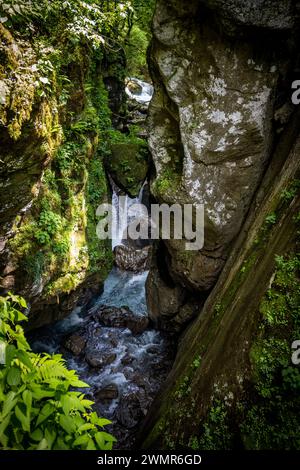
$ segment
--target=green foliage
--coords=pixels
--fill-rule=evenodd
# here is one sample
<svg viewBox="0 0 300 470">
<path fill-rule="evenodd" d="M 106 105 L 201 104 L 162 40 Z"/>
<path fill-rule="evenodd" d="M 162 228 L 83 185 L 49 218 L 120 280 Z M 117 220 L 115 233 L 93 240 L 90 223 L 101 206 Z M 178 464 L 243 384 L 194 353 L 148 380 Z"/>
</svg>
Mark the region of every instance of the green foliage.
<svg viewBox="0 0 300 470">
<path fill-rule="evenodd" d="M 289 187 L 284 190 L 281 195 L 281 198 L 285 201 L 287 202 L 291 200 L 295 197 L 299 190 L 300 186 L 300 180 L 294 180 L 289 186 Z"/>
<path fill-rule="evenodd" d="M 59 240 L 53 244 L 53 248 L 52 248 L 54 253 L 59 256 L 67 255 L 69 252 L 70 248 L 70 244 L 68 240 Z"/>
<path fill-rule="evenodd" d="M 159 177 L 155 180 L 154 187 L 154 191 L 163 196 L 163 195 L 170 190 L 174 191 L 174 186 L 178 184 L 179 184 L 179 180 L 178 173 L 177 173 L 170 167 L 166 168 L 165 168 L 163 173 L 159 175 Z"/>
<path fill-rule="evenodd" d="M 266 324 L 270 326 L 288 326 L 289 330 L 293 329 L 295 334 L 300 334 L 300 321 L 299 317 L 300 309 L 300 290 L 298 274 L 300 267 L 300 258 L 298 254 L 292 257 L 285 259 L 284 257 L 276 256 L 275 260 L 276 264 L 276 273 L 271 287 L 267 292 L 265 297 L 262 301 L 260 307 L 260 311 Z"/>
<path fill-rule="evenodd" d="M 201 356 L 198 355 L 194 360 L 192 364 L 194 369 L 198 369 L 200 367 L 201 363 Z"/>
<path fill-rule="evenodd" d="M 108 245 L 107 240 L 99 240 L 97 236 L 96 229 L 98 221 L 96 217 L 96 212 L 98 205 L 102 202 L 104 197 L 107 193 L 107 186 L 106 179 L 102 162 L 98 154 L 98 156 L 91 163 L 88 170 L 88 177 L 86 194 L 87 204 L 87 238 L 89 258 L 89 270 L 92 272 L 96 272 L 100 270 L 104 276 L 108 274 L 112 261 L 112 255 L 110 247 Z"/>
<path fill-rule="evenodd" d="M 266 218 L 265 221 L 267 225 L 274 225 L 276 223 L 277 217 L 275 213 L 273 213 L 269 214 Z"/>
<path fill-rule="evenodd" d="M 65 450 L 69 449 L 94 450 L 110 450 L 115 442 L 115 438 L 102 430 L 110 421 L 98 417 L 96 413 L 92 411 L 93 402 L 86 399 L 84 394 L 73 389 L 88 387 L 84 382 L 80 381 L 75 371 L 69 370 L 65 367 L 64 361 L 60 355 L 39 355 L 32 352 L 25 338 L 23 330 L 19 323 L 26 320 L 26 316 L 19 310 L 27 308 L 26 302 L 20 297 L 10 295 L 6 298 L 0 297 L 0 449 L 39 450 Z"/>
<path fill-rule="evenodd" d="M 194 450 L 227 450 L 232 448 L 232 434 L 230 431 L 228 416 L 228 412 L 224 403 L 216 400 L 209 411 L 206 422 L 202 425 L 199 433 L 200 437 L 193 437 L 190 439 L 189 446 Z"/>
<path fill-rule="evenodd" d="M 297 366 L 293 366 L 291 360 L 292 351 L 291 346 L 292 342 L 300 337 L 300 295 L 299 274 L 300 260 L 299 255 L 295 254 L 288 257 L 277 256 L 275 260 L 276 270 L 270 287 L 261 302 L 260 309 L 262 316 L 262 322 L 257 340 L 252 347 L 250 357 L 252 365 L 255 390 L 252 394 L 252 400 L 245 409 L 242 405 L 241 429 L 243 442 L 247 449 L 300 449 L 300 432 L 298 418 L 300 410 L 300 372 Z"/>
<path fill-rule="evenodd" d="M 299 403 L 287 402 L 280 395 L 277 399 L 276 407 L 274 406 L 255 404 L 246 412 L 244 420 L 241 426 L 243 437 L 244 446 L 248 449 L 257 450 L 275 449 L 280 450 L 285 450 L 300 449 L 298 409 Z"/>
<path fill-rule="evenodd" d="M 39 27 L 40 32 L 44 34 L 57 30 L 58 23 L 62 28 L 66 36 L 75 44 L 83 40 L 87 41 L 96 49 L 107 45 L 111 47 L 111 41 L 119 39 L 126 29 L 127 19 L 132 12 L 132 7 L 130 1 L 117 2 L 113 0 L 97 1 L 67 0 L 63 2 L 59 0 L 54 0 L 50 2 L 47 0 L 6 0 L 0 4 L 0 22 L 10 27 L 16 25 L 26 26 L 34 21 Z"/>
<path fill-rule="evenodd" d="M 84 165 L 85 161 L 82 150 L 83 145 L 78 142 L 72 141 L 68 141 L 59 148 L 57 153 L 55 157 L 55 161 L 61 173 L 65 178 L 69 177 L 73 174 L 78 172 L 79 173 L 84 169 Z M 74 123 L 73 127 L 76 125 Z"/>
<path fill-rule="evenodd" d="M 117 143 L 130 144 L 140 145 L 143 147 L 147 146 L 147 145 L 144 140 L 138 137 L 137 134 L 139 129 L 135 126 L 131 126 L 129 134 L 124 133 L 114 129 L 110 129 L 108 133 L 108 137 L 110 142 L 110 144 L 119 144 Z"/>
<path fill-rule="evenodd" d="M 35 238 L 40 245 L 46 245 L 50 243 L 53 236 L 57 233 L 61 226 L 61 217 L 53 212 L 49 210 L 47 211 L 41 211 L 38 223 L 38 228 L 35 234 Z"/>
<path fill-rule="evenodd" d="M 175 393 L 175 397 L 180 400 L 183 397 L 189 395 L 189 394 L 191 391 L 191 377 L 190 377 L 186 375 L 182 380 L 177 389 Z"/>
<path fill-rule="evenodd" d="M 144 78 L 148 78 L 147 62 L 146 59 L 148 45 L 151 39 L 151 23 L 155 5 L 155 0 L 131 0 L 133 12 L 129 17 L 129 27 L 128 38 L 125 47 L 125 49 L 127 60 L 128 75 Z"/>
<path fill-rule="evenodd" d="M 255 364 L 255 381 L 258 392 L 263 398 L 270 398 L 276 390 L 276 383 L 274 383 L 274 378 L 279 368 L 279 370 L 288 365 L 288 357 L 291 350 L 286 340 L 274 338 L 264 338 L 256 343 L 252 349 L 251 354 L 252 363 Z"/>
<path fill-rule="evenodd" d="M 147 62 L 146 55 L 149 42 L 148 34 L 137 25 L 134 25 L 131 31 L 130 40 L 126 48 L 127 65 L 128 71 L 128 75 L 135 77 L 139 77 L 144 78 L 147 71 Z"/>
</svg>

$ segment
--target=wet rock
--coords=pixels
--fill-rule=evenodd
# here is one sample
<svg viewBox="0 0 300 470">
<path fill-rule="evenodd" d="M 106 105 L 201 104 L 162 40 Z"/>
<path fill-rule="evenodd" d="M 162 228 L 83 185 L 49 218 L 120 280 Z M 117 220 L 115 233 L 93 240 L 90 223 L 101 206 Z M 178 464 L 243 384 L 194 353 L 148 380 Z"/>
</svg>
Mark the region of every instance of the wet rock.
<svg viewBox="0 0 300 470">
<path fill-rule="evenodd" d="M 117 347 L 118 343 L 118 335 L 113 331 L 112 331 L 108 333 L 108 336 L 110 343 L 114 348 Z"/>
<path fill-rule="evenodd" d="M 110 384 L 106 386 L 105 387 L 98 390 L 94 393 L 96 401 L 111 401 L 118 398 L 119 392 L 118 393 L 118 388 L 116 384 Z"/>
<path fill-rule="evenodd" d="M 94 316 L 106 326 L 114 327 L 119 328 L 129 328 L 134 335 L 140 334 L 146 330 L 149 324 L 149 321 L 147 317 L 140 315 L 135 315 L 129 308 L 125 306 L 120 308 L 116 307 L 106 306 L 101 306 Z"/>
<path fill-rule="evenodd" d="M 142 86 L 136 82 L 131 80 L 128 80 L 126 84 L 127 87 L 132 94 L 136 95 L 140 95 L 142 92 Z"/>
<path fill-rule="evenodd" d="M 87 362 L 91 367 L 95 368 L 99 368 L 101 369 L 106 366 L 109 365 L 114 362 L 117 356 L 115 353 L 109 351 L 95 350 L 91 350 L 93 351 L 88 351 L 85 356 L 85 358 Z"/>
<path fill-rule="evenodd" d="M 65 341 L 64 346 L 65 348 L 76 356 L 78 356 L 82 353 L 85 348 L 86 344 L 86 339 L 81 336 L 78 334 L 73 334 Z"/>
<path fill-rule="evenodd" d="M 149 269 L 149 253 L 150 247 L 146 247 L 142 249 L 138 250 L 128 246 L 122 245 L 118 245 L 120 246 L 115 247 L 114 251 L 115 257 L 115 263 L 120 269 L 130 271 L 137 272 L 141 272 Z"/>
<path fill-rule="evenodd" d="M 158 354 L 159 352 L 159 347 L 157 346 L 151 346 L 147 348 L 147 353 L 152 354 Z"/>
<path fill-rule="evenodd" d="M 125 366 L 131 364 L 134 360 L 134 358 L 130 355 L 128 353 L 122 358 L 121 363 Z"/>
<path fill-rule="evenodd" d="M 128 392 L 123 395 L 117 408 L 115 415 L 115 417 L 121 425 L 129 429 L 134 428 L 144 416 L 141 405 L 139 397 L 137 392 Z"/>
<path fill-rule="evenodd" d="M 171 279 L 164 279 L 159 270 L 159 266 L 158 259 L 162 253 L 156 252 L 152 259 L 151 269 L 146 282 L 146 296 L 148 309 L 150 318 L 157 326 L 162 327 L 172 320 L 171 319 L 177 315 L 184 302 L 187 294 L 182 286 L 174 284 Z"/>
</svg>

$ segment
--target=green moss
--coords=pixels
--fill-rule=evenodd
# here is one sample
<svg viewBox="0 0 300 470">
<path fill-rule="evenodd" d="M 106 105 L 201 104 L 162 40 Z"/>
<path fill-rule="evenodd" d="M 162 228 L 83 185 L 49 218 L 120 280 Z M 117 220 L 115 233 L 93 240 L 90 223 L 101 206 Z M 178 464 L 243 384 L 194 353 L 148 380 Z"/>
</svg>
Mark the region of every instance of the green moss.
<svg viewBox="0 0 300 470">
<path fill-rule="evenodd" d="M 197 356 L 196 356 L 192 363 L 192 365 L 194 369 L 198 369 L 200 367 L 201 363 L 201 356 L 199 355 Z"/>
<path fill-rule="evenodd" d="M 189 445 L 193 450 L 228 450 L 232 448 L 233 444 L 233 436 L 230 428 L 230 424 L 228 415 L 228 411 L 224 403 L 217 400 L 215 400 L 207 415 L 207 419 L 200 427 L 199 437 L 193 436 L 190 438 Z"/>
<path fill-rule="evenodd" d="M 283 257 L 276 257 L 276 269 L 272 284 L 262 300 L 260 307 L 262 319 L 257 338 L 252 347 L 250 355 L 255 391 L 252 395 L 251 400 L 244 409 L 241 420 L 241 427 L 242 439 L 246 448 L 253 449 L 299 449 L 300 444 L 298 416 L 300 411 L 300 374 L 298 368 L 291 363 L 291 345 L 294 340 L 299 338 L 300 332 L 299 308 L 300 302 L 299 269 L 299 254 Z"/>
<path fill-rule="evenodd" d="M 78 274 L 79 273 L 68 273 L 63 276 L 58 278 L 58 279 L 53 281 L 48 284 L 46 289 L 45 292 L 47 296 L 58 296 L 58 295 L 67 293 L 68 294 L 77 288 L 80 283 L 81 283 L 82 279 Z"/>
<path fill-rule="evenodd" d="M 99 90 L 95 94 L 95 88 L 99 83 L 98 78 L 93 87 L 86 87 L 85 94 L 84 107 L 77 119 L 63 129 L 64 141 L 59 147 L 49 167 L 45 171 L 41 181 L 39 196 L 34 202 L 30 213 L 17 229 L 16 236 L 11 241 L 10 246 L 16 260 L 26 274 L 28 284 L 44 278 L 49 280 L 45 288 L 45 295 L 49 297 L 72 291 L 91 274 L 99 273 L 98 281 L 104 280 L 112 265 L 111 247 L 107 241 L 98 240 L 96 232 L 96 209 L 107 197 L 108 191 L 103 164 L 103 151 L 106 145 L 103 130 L 109 130 L 111 126 L 107 93 L 103 91 L 103 84 L 99 85 Z M 35 263 L 33 252 L 37 258 Z M 45 120 L 48 113 L 44 113 Z M 49 127 L 50 122 L 44 126 Z"/>
<path fill-rule="evenodd" d="M 175 398 L 180 399 L 185 396 L 186 396 L 190 393 L 191 389 L 191 385 L 190 387 L 191 381 L 191 377 L 187 375 L 181 380 L 181 381 L 178 386 L 177 389 L 174 394 Z"/>
<path fill-rule="evenodd" d="M 171 167 L 166 167 L 160 174 L 156 179 L 154 183 L 153 188 L 154 193 L 161 197 L 165 195 L 170 191 L 174 192 L 176 188 L 180 183 L 180 175 L 176 170 Z"/>
<path fill-rule="evenodd" d="M 299 190 L 300 186 L 300 180 L 296 179 L 292 181 L 286 189 L 282 192 L 281 197 L 284 201 L 288 202 L 294 198 L 297 194 Z"/>
<path fill-rule="evenodd" d="M 106 167 L 116 183 L 133 197 L 137 196 L 143 183 L 146 178 L 148 170 L 148 152 L 146 143 L 139 144 L 135 143 L 132 143 L 128 137 L 128 141 L 123 143 L 111 143 L 111 154 L 106 159 Z"/>
</svg>

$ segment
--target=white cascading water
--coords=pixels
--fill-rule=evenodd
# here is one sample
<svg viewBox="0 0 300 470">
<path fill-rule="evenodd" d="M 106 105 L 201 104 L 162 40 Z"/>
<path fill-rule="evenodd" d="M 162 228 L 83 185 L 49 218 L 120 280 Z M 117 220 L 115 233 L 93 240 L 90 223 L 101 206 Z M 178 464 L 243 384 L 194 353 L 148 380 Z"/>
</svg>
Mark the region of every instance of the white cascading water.
<svg viewBox="0 0 300 470">
<path fill-rule="evenodd" d="M 119 199 L 120 194 L 120 190 L 110 177 L 110 181 L 113 192 L 112 197 L 113 214 L 112 221 L 112 251 L 117 246 L 124 244 L 123 239 L 126 232 L 127 228 L 134 219 L 142 217 L 145 215 L 141 207 L 142 200 L 144 188 L 147 181 L 145 181 L 139 193 L 138 197 L 132 198 L 128 195 L 124 195 L 122 200 Z"/>
<path fill-rule="evenodd" d="M 141 88 L 141 93 L 132 93 L 128 86 L 126 86 L 126 90 L 125 88 L 127 94 L 131 99 L 136 101 L 141 104 L 149 104 L 152 98 L 154 90 L 153 85 L 150 84 L 139 79 L 130 77 L 128 81 L 135 83 Z"/>
</svg>

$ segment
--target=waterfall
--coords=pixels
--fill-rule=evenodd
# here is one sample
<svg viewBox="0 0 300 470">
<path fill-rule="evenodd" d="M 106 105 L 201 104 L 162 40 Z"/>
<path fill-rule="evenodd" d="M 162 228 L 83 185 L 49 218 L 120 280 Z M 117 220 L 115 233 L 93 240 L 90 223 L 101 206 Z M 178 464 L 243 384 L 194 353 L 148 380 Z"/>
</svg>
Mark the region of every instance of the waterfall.
<svg viewBox="0 0 300 470">
<path fill-rule="evenodd" d="M 139 79 L 130 77 L 129 79 L 128 77 L 128 82 L 132 82 L 136 84 L 140 87 L 141 91 L 140 93 L 133 93 L 127 85 L 126 89 L 126 93 L 129 97 L 131 99 L 141 104 L 149 104 L 151 100 L 153 95 L 154 89 L 152 85 Z"/>
<path fill-rule="evenodd" d="M 117 246 L 124 245 L 123 239 L 128 227 L 135 219 L 139 219 L 146 216 L 141 205 L 143 200 L 143 196 L 144 190 L 147 183 L 146 180 L 141 188 L 138 196 L 132 199 L 129 195 L 125 195 L 120 200 L 121 191 L 110 176 L 110 181 L 113 192 L 112 197 L 113 214 L 112 227 L 112 251 Z"/>
</svg>

